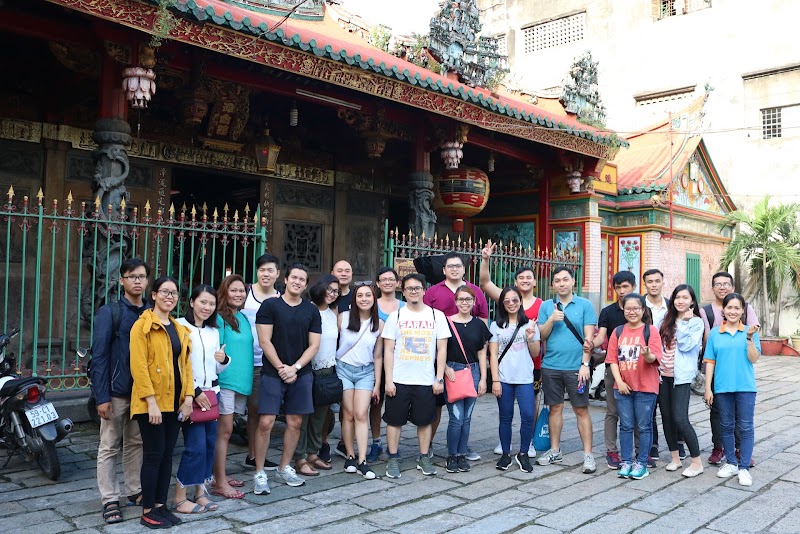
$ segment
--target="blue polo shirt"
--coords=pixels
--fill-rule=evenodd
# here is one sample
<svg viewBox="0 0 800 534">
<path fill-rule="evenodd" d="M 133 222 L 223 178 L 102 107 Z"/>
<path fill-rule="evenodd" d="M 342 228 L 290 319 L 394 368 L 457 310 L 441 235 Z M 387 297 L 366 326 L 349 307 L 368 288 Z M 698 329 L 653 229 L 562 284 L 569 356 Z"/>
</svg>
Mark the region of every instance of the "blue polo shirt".
<svg viewBox="0 0 800 534">
<path fill-rule="evenodd" d="M 715 363 L 713 378 L 714 393 L 751 392 L 757 392 L 754 367 L 747 357 L 747 344 L 746 333 L 743 326 L 738 329 L 732 329 L 726 322 L 720 326 L 712 329 L 708 339 L 704 354 L 704 360 Z M 761 353 L 760 339 L 757 333 L 753 336 L 755 348 Z"/>
<path fill-rule="evenodd" d="M 542 362 L 542 368 L 555 370 L 572 371 L 579 369 L 582 361 L 583 346 L 576 338 L 563 321 L 554 323 L 551 333 L 546 342 L 546 354 Z M 572 299 L 563 309 L 565 314 L 582 338 L 585 325 L 597 325 L 597 317 L 593 306 L 589 300 L 573 294 Z M 543 325 L 555 311 L 555 301 L 551 299 L 543 301 L 538 316 L 538 324 Z"/>
</svg>

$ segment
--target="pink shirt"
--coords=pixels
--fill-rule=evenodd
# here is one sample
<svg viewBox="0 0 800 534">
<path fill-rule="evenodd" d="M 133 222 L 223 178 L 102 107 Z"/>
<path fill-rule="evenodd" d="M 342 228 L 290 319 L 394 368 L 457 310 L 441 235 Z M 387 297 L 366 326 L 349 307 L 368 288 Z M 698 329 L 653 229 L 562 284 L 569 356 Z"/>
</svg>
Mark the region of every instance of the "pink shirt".
<svg viewBox="0 0 800 534">
<path fill-rule="evenodd" d="M 446 285 L 446 281 L 443 281 L 430 287 L 426 292 L 423 298 L 423 303 L 444 313 L 445 316 L 450 316 L 458 313 L 458 309 L 455 302 L 455 293 Z M 465 280 L 464 284 L 473 290 L 475 294 L 475 303 L 472 312 L 472 316 L 477 318 L 488 319 L 488 305 L 485 296 L 479 287 Z"/>
<path fill-rule="evenodd" d="M 658 331 L 653 325 L 643 325 L 635 329 L 631 329 L 628 324 L 625 324 L 621 336 L 617 337 L 616 328 L 610 337 L 605 364 L 618 364 L 622 380 L 634 391 L 658 394 L 660 378 L 658 369 L 659 363 L 662 358 L 662 342 Z M 649 346 L 651 354 L 655 355 L 656 359 L 653 363 L 647 363 L 641 353 L 641 347 L 644 343 L 643 327 L 650 328 Z M 616 383 L 614 389 L 618 389 Z"/>
</svg>

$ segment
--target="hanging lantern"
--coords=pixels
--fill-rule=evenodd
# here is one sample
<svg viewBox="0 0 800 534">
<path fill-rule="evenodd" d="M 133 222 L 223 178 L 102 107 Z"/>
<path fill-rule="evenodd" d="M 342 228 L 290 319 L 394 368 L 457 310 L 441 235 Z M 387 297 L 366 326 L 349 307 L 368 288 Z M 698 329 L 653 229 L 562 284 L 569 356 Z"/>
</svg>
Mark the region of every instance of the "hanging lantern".
<svg viewBox="0 0 800 534">
<path fill-rule="evenodd" d="M 487 163 L 487 172 L 494 172 L 495 170 L 495 160 L 494 153 L 490 151 L 490 156 Z"/>
<path fill-rule="evenodd" d="M 149 102 L 156 91 L 156 86 L 155 82 L 156 74 L 152 69 L 146 69 L 142 67 L 131 67 L 123 70 L 123 81 L 122 88 L 132 108 L 137 109 L 147 108 Z"/>
<path fill-rule="evenodd" d="M 463 143 L 456 141 L 445 141 L 440 145 L 441 152 L 441 156 L 445 166 L 445 169 L 450 170 L 457 169 L 463 156 Z"/>
<path fill-rule="evenodd" d="M 299 118 L 299 113 L 296 102 L 294 100 L 292 103 L 292 107 L 289 114 L 289 126 L 294 127 L 298 126 Z"/>
<path fill-rule="evenodd" d="M 486 205 L 489 197 L 490 187 L 488 176 L 481 169 L 463 166 L 455 169 L 445 171 L 436 179 L 434 190 L 435 194 L 434 203 L 435 211 L 453 218 L 453 231 L 458 232 L 464 232 L 464 219 L 476 215 L 482 211 Z"/>
<path fill-rule="evenodd" d="M 274 172 L 276 168 L 278 156 L 282 147 L 270 136 L 269 128 L 265 127 L 263 134 L 255 146 L 257 166 L 259 172 Z"/>
</svg>

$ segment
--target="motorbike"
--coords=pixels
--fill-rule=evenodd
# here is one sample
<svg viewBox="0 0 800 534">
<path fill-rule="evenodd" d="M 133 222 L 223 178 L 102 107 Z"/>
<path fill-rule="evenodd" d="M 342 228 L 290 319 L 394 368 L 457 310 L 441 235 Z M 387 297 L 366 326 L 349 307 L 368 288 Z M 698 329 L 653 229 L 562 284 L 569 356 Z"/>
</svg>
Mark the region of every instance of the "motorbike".
<svg viewBox="0 0 800 534">
<path fill-rule="evenodd" d="M 7 450 L 7 457 L 3 468 L 7 466 L 14 454 L 18 452 L 24 453 L 28 461 L 35 461 L 49 479 L 56 481 L 61 475 L 61 465 L 55 445 L 72 431 L 73 423 L 69 418 L 60 419 L 52 403 L 45 399 L 47 381 L 41 377 L 19 377 L 16 373 L 16 364 L 14 358 L 5 358 L 5 349 L 20 330 L 16 329 L 7 335 L 0 335 L 0 442 Z"/>
</svg>

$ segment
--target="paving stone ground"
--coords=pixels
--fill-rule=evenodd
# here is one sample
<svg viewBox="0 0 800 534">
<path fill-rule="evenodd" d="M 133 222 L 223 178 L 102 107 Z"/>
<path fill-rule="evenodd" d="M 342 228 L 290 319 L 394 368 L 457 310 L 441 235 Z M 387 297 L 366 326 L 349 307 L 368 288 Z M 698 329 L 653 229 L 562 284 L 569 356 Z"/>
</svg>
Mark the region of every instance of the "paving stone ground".
<svg viewBox="0 0 800 534">
<path fill-rule="evenodd" d="M 171 531 L 202 533 L 317 532 L 354 534 L 371 532 L 424 533 L 454 532 L 501 533 L 617 532 L 800 533 L 800 360 L 787 357 L 764 357 L 755 365 L 759 388 L 755 417 L 756 433 L 754 485 L 747 489 L 735 481 L 716 478 L 716 467 L 707 467 L 704 475 L 690 480 L 662 469 L 670 459 L 662 436 L 660 465 L 643 481 L 621 480 L 605 466 L 603 444 L 604 403 L 591 401 L 597 474 L 581 474 L 581 448 L 573 414 L 567 408 L 562 449 L 565 455 L 564 465 L 539 467 L 529 474 L 514 468 L 506 472 L 496 470 L 493 449 L 497 443 L 497 404 L 490 395 L 479 399 L 472 422 L 471 447 L 483 456 L 468 473 L 449 474 L 445 472 L 447 410 L 433 444 L 439 475 L 425 478 L 415 467 L 416 440 L 413 427 L 406 428 L 401 438 L 402 478 L 386 479 L 384 461 L 373 465 L 380 478 L 369 482 L 358 475 L 343 473 L 343 459 L 335 457 L 333 470 L 309 479 L 302 488 L 289 488 L 270 476 L 272 495 L 258 497 L 252 493 L 252 472 L 243 467 L 246 449 L 232 444 L 229 454 L 229 474 L 247 481 L 245 500 L 219 500 L 219 511 L 185 517 L 185 523 Z M 58 447 L 64 470 L 59 482 L 48 481 L 38 470 L 17 456 L 0 472 L 0 532 L 14 532 L 34 525 L 38 532 L 129 533 L 149 531 L 138 523 L 139 508 L 124 508 L 125 522 L 107 527 L 102 521 L 95 477 L 97 427 L 84 423 Z M 690 417 L 698 433 L 705 461 L 712 447 L 708 412 L 700 397 L 691 396 Z M 279 459 L 280 429 L 274 432 L 270 459 Z M 338 425 L 330 438 L 334 447 L 339 435 Z M 515 422 L 515 440 L 518 436 L 518 418 Z M 0 450 L 0 466 L 5 461 Z"/>
</svg>

